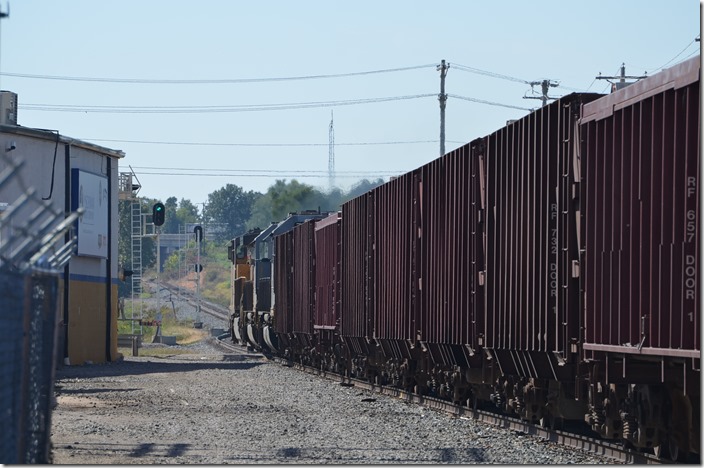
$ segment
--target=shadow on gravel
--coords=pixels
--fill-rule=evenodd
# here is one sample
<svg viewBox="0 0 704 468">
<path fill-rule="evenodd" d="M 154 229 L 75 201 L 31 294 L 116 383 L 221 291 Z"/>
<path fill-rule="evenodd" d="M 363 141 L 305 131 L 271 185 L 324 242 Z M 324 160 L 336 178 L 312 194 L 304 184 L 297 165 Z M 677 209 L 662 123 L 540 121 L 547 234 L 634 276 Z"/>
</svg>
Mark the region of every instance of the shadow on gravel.
<svg viewBox="0 0 704 468">
<path fill-rule="evenodd" d="M 301 456 L 301 452 L 300 448 L 288 447 L 290 448 L 284 448 L 279 450 L 277 454 L 278 457 L 283 458 L 298 458 Z"/>
<path fill-rule="evenodd" d="M 128 454 L 129 457 L 138 458 L 153 454 L 164 451 L 164 444 L 144 443 L 136 446 L 132 452 Z M 175 457 L 183 455 L 188 450 L 189 444 L 177 443 L 166 447 L 166 453 L 162 455 L 165 457 Z"/>
<path fill-rule="evenodd" d="M 89 378 L 147 374 L 156 373 L 178 373 L 205 370 L 229 370 L 234 371 L 250 369 L 266 363 L 264 362 L 222 361 L 214 362 L 172 362 L 166 361 L 126 361 L 78 366 L 66 366 L 56 371 L 56 380 L 76 378 Z"/>
<path fill-rule="evenodd" d="M 280 448 L 271 454 L 249 452 L 239 447 L 227 461 L 227 463 L 239 464 L 254 460 L 258 463 L 275 464 L 289 464 L 293 463 L 306 464 L 365 464 L 372 463 L 417 464 L 419 461 L 414 450 L 406 451 L 405 447 L 373 448 L 347 448 L 335 446 L 336 447 L 313 447 L 309 448 L 289 447 Z M 488 463 L 485 448 L 473 448 L 461 449 L 452 447 L 426 448 L 423 463 L 444 464 L 463 464 Z"/>
<path fill-rule="evenodd" d="M 114 388 L 104 389 L 66 389 L 62 387 L 57 386 L 56 391 L 57 394 L 93 394 L 109 392 L 109 393 L 122 392 L 129 392 L 142 390 L 139 388 L 130 388 L 118 389 Z"/>
</svg>

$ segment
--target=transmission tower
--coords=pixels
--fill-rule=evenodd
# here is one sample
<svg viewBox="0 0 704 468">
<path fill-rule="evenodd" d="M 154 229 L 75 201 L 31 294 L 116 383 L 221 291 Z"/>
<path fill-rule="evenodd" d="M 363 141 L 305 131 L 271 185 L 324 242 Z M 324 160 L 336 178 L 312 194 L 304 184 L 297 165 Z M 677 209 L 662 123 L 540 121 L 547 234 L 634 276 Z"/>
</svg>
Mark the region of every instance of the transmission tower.
<svg viewBox="0 0 704 468">
<path fill-rule="evenodd" d="M 330 189 L 331 191 L 334 187 L 335 182 L 334 177 L 335 166 L 334 153 L 334 138 L 333 115 L 333 111 L 331 111 L 331 120 L 329 126 L 329 159 L 328 164 L 329 180 Z"/>
</svg>

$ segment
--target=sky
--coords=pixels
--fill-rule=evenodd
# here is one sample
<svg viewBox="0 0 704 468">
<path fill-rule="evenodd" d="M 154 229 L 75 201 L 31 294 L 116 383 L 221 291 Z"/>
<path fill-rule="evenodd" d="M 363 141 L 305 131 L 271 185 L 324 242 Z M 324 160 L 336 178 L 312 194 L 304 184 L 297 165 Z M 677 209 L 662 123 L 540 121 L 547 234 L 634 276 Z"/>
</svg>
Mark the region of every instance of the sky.
<svg viewBox="0 0 704 468">
<path fill-rule="evenodd" d="M 119 171 L 134 171 L 142 186 L 139 195 L 164 201 L 171 196 L 197 204 L 207 202 L 209 194 L 231 183 L 263 194 L 277 179 L 296 180 L 325 190 L 329 189 L 330 124 L 334 131 L 334 184 L 346 190 L 361 179 L 390 178 L 424 165 L 440 156 L 439 63 L 447 61 L 446 152 L 494 131 L 540 106 L 540 87 L 528 83 L 551 79 L 550 97 L 585 91 L 607 93 L 611 84 L 596 76 L 616 76 L 624 63 L 627 75 L 647 75 L 699 54 L 701 22 L 700 0 L 543 0 L 357 1 L 121 0 L 0 0 L 0 11 L 10 15 L 0 20 L 0 88 L 19 94 L 18 125 L 59 131 L 63 135 L 125 152 Z"/>
</svg>

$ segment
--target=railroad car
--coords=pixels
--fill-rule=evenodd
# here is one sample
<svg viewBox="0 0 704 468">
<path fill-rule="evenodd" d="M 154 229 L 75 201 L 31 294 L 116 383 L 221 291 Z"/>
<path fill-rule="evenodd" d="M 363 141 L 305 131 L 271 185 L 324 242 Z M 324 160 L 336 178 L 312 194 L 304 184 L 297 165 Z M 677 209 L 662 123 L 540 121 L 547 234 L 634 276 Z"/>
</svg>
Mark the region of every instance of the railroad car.
<svg viewBox="0 0 704 468">
<path fill-rule="evenodd" d="M 572 94 L 549 104 L 473 143 L 474 156 L 486 169 L 485 184 L 486 222 L 484 226 L 486 261 L 484 284 L 485 299 L 483 341 L 485 353 L 498 365 L 491 400 L 505 411 L 518 414 L 523 420 L 553 424 L 555 420 L 583 419 L 587 403 L 579 398 L 582 383 L 578 377 L 580 332 L 579 283 L 572 268 L 578 260 L 576 211 L 579 205 L 574 168 L 579 137 L 578 124 L 581 106 L 599 97 L 593 94 Z"/>
<path fill-rule="evenodd" d="M 315 220 L 310 219 L 275 237 L 276 253 L 274 257 L 274 291 L 276 298 L 275 316 L 276 320 L 275 331 L 280 350 L 285 357 L 293 359 L 305 365 L 315 365 L 313 334 L 313 320 L 315 301 L 316 267 L 315 263 L 314 238 Z"/>
<path fill-rule="evenodd" d="M 314 210 L 309 210 L 298 213 L 289 213 L 288 217 L 280 222 L 273 222 L 252 239 L 253 231 L 229 242 L 234 253 L 228 257 L 233 264 L 233 274 L 240 272 L 247 273 L 251 276 L 242 276 L 241 289 L 235 287 L 239 277 L 233 279 L 232 297 L 233 310 L 231 339 L 253 349 L 269 353 L 277 351 L 276 335 L 271 328 L 274 322 L 275 310 L 275 297 L 272 280 L 273 276 L 272 264 L 275 253 L 275 236 L 288 232 L 297 225 L 311 219 L 320 219 L 328 215 Z M 244 247 L 244 259 L 237 259 L 236 251 Z M 237 310 L 235 305 L 238 301 L 242 306 Z M 237 270 L 239 260 L 241 269 Z"/>
<path fill-rule="evenodd" d="M 251 346 L 315 368 L 473 406 L 489 405 L 527 421 L 554 426 L 566 421 L 586 423 L 595 433 L 674 460 L 700 453 L 700 185 L 700 61 L 697 57 L 606 96 L 587 93 L 573 93 L 343 204 L 341 212 L 328 216 L 317 213 L 273 224 L 254 239 L 254 312 L 240 311 L 239 332 Z"/>
<path fill-rule="evenodd" d="M 604 437 L 626 440 L 636 446 L 667 450 L 671 460 L 686 452 L 700 453 L 700 365 L 701 361 L 700 332 L 701 283 L 698 273 L 700 266 L 700 102 L 700 59 L 696 57 L 584 106 L 580 122 L 581 152 L 578 167 L 580 197 L 582 201 L 580 238 L 584 365 L 590 381 L 588 422 Z"/>
<path fill-rule="evenodd" d="M 258 227 L 231 240 L 228 246 L 228 259 L 232 262 L 231 273 L 231 295 L 229 328 L 231 337 L 234 342 L 242 343 L 244 335 L 240 326 L 244 311 L 253 311 L 253 300 L 252 264 L 254 256 L 254 241 L 261 231 Z"/>
</svg>

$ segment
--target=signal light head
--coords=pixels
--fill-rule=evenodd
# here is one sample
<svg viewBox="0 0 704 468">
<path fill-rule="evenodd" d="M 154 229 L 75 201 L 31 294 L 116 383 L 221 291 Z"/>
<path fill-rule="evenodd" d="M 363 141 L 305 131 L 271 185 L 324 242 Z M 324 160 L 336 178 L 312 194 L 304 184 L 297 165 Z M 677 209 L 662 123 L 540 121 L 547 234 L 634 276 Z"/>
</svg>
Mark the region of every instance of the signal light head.
<svg viewBox="0 0 704 468">
<path fill-rule="evenodd" d="M 158 202 L 153 205 L 153 222 L 155 226 L 160 226 L 164 224 L 165 212 L 165 207 L 162 202 Z"/>
</svg>

